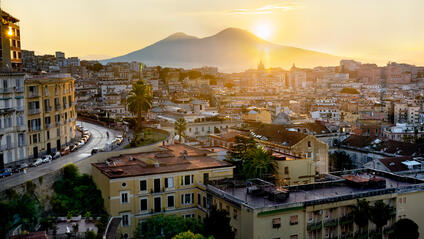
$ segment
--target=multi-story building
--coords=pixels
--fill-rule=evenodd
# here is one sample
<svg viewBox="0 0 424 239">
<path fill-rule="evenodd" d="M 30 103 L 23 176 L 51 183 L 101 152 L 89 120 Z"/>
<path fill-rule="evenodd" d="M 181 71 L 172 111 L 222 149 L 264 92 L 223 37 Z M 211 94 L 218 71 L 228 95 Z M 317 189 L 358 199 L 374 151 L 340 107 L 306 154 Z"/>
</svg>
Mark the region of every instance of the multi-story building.
<svg viewBox="0 0 424 239">
<path fill-rule="evenodd" d="M 59 74 L 55 75 L 43 75 L 32 78 L 25 81 L 25 90 L 27 110 L 28 130 L 28 156 L 36 158 L 43 154 L 51 154 L 70 142 L 75 138 L 76 134 L 75 124 L 77 115 L 75 109 L 74 86 L 74 79 L 66 74 Z"/>
<path fill-rule="evenodd" d="M 213 205 L 228 212 L 231 219 L 230 224 L 236 234 L 235 238 L 251 239 L 266 238 L 299 239 L 304 238 L 308 239 L 329 238 L 374 238 L 379 235 L 375 224 L 369 219 L 368 226 L 361 231 L 355 226 L 352 211 L 358 199 L 364 199 L 372 205 L 378 201 L 382 201 L 391 208 L 390 218 L 383 227 L 383 233 L 378 238 L 388 238 L 393 229 L 395 221 L 405 217 L 411 219 L 419 225 L 420 234 L 423 234 L 424 220 L 417 209 L 424 198 L 424 181 L 375 170 L 367 170 L 358 170 L 337 175 L 332 175 L 334 179 L 327 182 L 282 188 L 277 187 L 270 183 L 256 179 L 244 183 L 232 180 L 211 181 L 207 185 L 207 193 Z"/>
<path fill-rule="evenodd" d="M 24 114 L 25 106 L 24 83 L 25 74 L 20 73 L 0 73 L 0 168 L 10 166 L 16 164 L 27 157 L 26 147 L 26 139 L 25 112 Z"/>
<path fill-rule="evenodd" d="M 19 19 L 12 16 L 8 13 L 4 11 L 0 10 L 1 17 L 0 32 L 1 30 L 0 39 L 0 58 L 1 68 L 8 71 L 20 71 L 22 64 L 22 60 L 21 47 L 20 34 Z"/>
<path fill-rule="evenodd" d="M 122 218 L 120 228 L 123 238 L 127 238 L 133 234 L 139 222 L 148 217 L 160 214 L 172 214 L 199 219 L 203 219 L 207 213 L 207 204 L 206 183 L 210 180 L 232 178 L 234 166 L 208 156 L 209 151 L 200 150 L 186 145 L 168 145 L 151 152 L 138 153 L 109 158 L 104 163 L 92 163 L 92 177 L 97 186 L 101 190 L 105 208 L 109 215 Z"/>
</svg>

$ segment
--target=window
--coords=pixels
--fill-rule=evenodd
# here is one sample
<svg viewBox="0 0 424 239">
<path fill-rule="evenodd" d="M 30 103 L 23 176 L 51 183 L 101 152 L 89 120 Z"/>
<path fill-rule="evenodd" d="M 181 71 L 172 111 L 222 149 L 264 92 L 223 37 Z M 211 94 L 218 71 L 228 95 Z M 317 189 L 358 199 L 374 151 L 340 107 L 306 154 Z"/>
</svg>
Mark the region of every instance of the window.
<svg viewBox="0 0 424 239">
<path fill-rule="evenodd" d="M 194 176 L 192 175 L 184 175 L 186 176 L 181 176 L 181 185 L 183 186 L 188 185 L 192 185 L 194 180 Z"/>
<path fill-rule="evenodd" d="M 147 189 L 147 181 L 145 180 L 140 180 L 139 184 L 139 188 L 140 190 L 138 191 L 146 191 Z"/>
<path fill-rule="evenodd" d="M 149 209 L 148 208 L 147 198 L 141 198 L 140 201 L 140 210 L 141 212 L 145 212 Z"/>
<path fill-rule="evenodd" d="M 129 203 L 129 194 L 126 190 L 125 192 L 120 192 L 120 197 L 121 195 L 120 200 L 121 198 L 121 204 L 124 204 Z"/>
<path fill-rule="evenodd" d="M 186 219 L 194 218 L 194 214 L 193 213 L 191 214 L 187 214 L 183 215 L 183 218 Z"/>
<path fill-rule="evenodd" d="M 272 219 L 272 227 L 275 228 L 280 228 L 281 226 L 281 219 L 279 218 L 276 218 Z"/>
<path fill-rule="evenodd" d="M 173 195 L 168 195 L 167 198 L 167 207 L 170 208 L 174 208 L 175 204 L 175 196 Z"/>
<path fill-rule="evenodd" d="M 124 188 L 127 186 L 126 182 L 124 182 L 120 185 Z"/>
<path fill-rule="evenodd" d="M 130 217 L 129 213 L 123 213 L 122 215 L 121 213 L 122 220 L 121 222 L 122 226 L 126 226 L 125 227 L 130 225 L 130 222 L 129 217 Z"/>
<path fill-rule="evenodd" d="M 154 212 L 161 212 L 161 197 L 155 197 L 154 200 Z"/>
<path fill-rule="evenodd" d="M 238 210 L 237 209 L 233 209 L 233 219 L 237 219 L 238 214 Z"/>
<path fill-rule="evenodd" d="M 174 188 L 174 178 L 172 177 L 167 177 L 169 178 L 165 178 L 165 188 Z"/>
<path fill-rule="evenodd" d="M 193 203 L 194 193 L 189 193 L 187 194 L 181 194 L 181 203 L 184 205 L 188 205 Z"/>
<path fill-rule="evenodd" d="M 201 197 L 200 193 L 197 194 L 198 198 L 198 203 L 197 201 L 198 205 L 201 205 Z"/>
<path fill-rule="evenodd" d="M 205 196 L 203 198 L 203 208 L 207 208 L 207 200 Z"/>
<path fill-rule="evenodd" d="M 284 173 L 287 174 L 289 174 L 289 168 L 287 167 L 284 168 Z"/>
<path fill-rule="evenodd" d="M 292 235 L 291 234 L 290 239 L 297 239 L 299 237 L 296 235 Z"/>
<path fill-rule="evenodd" d="M 298 215 L 293 215 L 295 216 L 290 216 L 290 225 L 297 225 L 298 223 Z"/>
</svg>

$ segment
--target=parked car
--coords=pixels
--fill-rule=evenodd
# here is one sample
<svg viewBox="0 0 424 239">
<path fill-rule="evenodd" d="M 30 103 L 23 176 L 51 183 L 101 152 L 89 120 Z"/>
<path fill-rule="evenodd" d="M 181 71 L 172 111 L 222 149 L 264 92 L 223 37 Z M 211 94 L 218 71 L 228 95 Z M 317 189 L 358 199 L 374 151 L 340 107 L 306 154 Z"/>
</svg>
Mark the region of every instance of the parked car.
<svg viewBox="0 0 424 239">
<path fill-rule="evenodd" d="M 51 162 L 52 158 L 52 156 L 50 155 L 45 155 L 44 157 L 43 155 L 42 161 L 43 163 L 47 163 Z"/>
<path fill-rule="evenodd" d="M 78 147 L 80 147 L 84 146 L 85 143 L 82 139 L 80 142 L 79 140 Z"/>
<path fill-rule="evenodd" d="M 38 158 L 35 160 L 34 161 L 31 165 L 31 166 L 36 167 L 42 164 L 43 162 L 44 161 L 40 158 Z"/>
<path fill-rule="evenodd" d="M 78 145 L 76 144 L 75 144 L 70 147 L 70 151 L 73 152 L 77 150 L 78 149 Z"/>
<path fill-rule="evenodd" d="M 24 163 L 19 166 L 20 168 L 20 170 L 22 170 L 29 167 L 30 166 L 26 163 Z"/>
<path fill-rule="evenodd" d="M 5 168 L 1 170 L 0 173 L 0 177 L 5 177 L 10 176 L 14 173 L 12 173 L 12 169 L 10 168 Z"/>
<path fill-rule="evenodd" d="M 68 146 L 65 147 L 60 150 L 60 155 L 62 156 L 70 153 L 70 147 Z"/>
<path fill-rule="evenodd" d="M 59 158 L 61 155 L 59 151 L 55 152 L 57 153 L 52 154 L 52 158 L 53 160 Z"/>
<path fill-rule="evenodd" d="M 92 149 L 91 154 L 92 155 L 93 155 L 99 152 L 104 152 L 104 150 L 103 149 L 96 148 Z"/>
</svg>

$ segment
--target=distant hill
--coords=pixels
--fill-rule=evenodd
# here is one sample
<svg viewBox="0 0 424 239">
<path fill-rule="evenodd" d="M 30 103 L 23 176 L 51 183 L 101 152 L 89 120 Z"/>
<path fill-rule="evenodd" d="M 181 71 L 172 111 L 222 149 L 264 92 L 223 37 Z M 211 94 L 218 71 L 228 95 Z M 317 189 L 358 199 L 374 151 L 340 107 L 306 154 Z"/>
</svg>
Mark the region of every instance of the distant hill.
<svg viewBox="0 0 424 239">
<path fill-rule="evenodd" d="M 287 69 L 294 63 L 300 67 L 308 67 L 334 65 L 338 65 L 341 57 L 304 49 L 279 45 L 271 43 L 262 39 L 247 31 L 236 28 L 228 28 L 212 36 L 203 38 L 199 38 L 181 33 L 175 33 L 164 39 L 144 48 L 119 57 L 102 60 L 100 62 L 104 64 L 110 62 L 118 62 L 139 61 L 151 66 L 157 65 L 173 67 L 191 68 L 205 66 L 218 66 L 220 71 L 227 72 L 232 72 L 243 71 L 249 68 L 256 67 L 260 59 L 263 60 L 267 67 L 282 67 Z"/>
</svg>

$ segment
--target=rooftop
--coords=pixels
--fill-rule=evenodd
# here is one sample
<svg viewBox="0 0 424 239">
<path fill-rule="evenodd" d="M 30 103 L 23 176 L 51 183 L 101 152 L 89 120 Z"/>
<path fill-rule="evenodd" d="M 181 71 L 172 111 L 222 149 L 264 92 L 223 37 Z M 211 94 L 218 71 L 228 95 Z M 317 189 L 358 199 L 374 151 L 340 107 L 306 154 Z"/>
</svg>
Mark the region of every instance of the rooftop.
<svg viewBox="0 0 424 239">
<path fill-rule="evenodd" d="M 347 173 L 340 173 L 340 175 L 333 175 L 333 180 L 326 182 L 321 182 L 304 185 L 280 188 L 276 186 L 270 186 L 286 196 L 277 198 L 269 193 L 272 189 L 263 190 L 263 193 L 253 192 L 252 185 L 256 191 L 258 187 L 264 187 L 264 186 L 243 182 L 231 180 L 224 182 L 213 181 L 208 187 L 210 191 L 228 199 L 255 209 L 264 208 L 268 208 L 278 206 L 285 207 L 314 205 L 323 203 L 354 199 L 366 196 L 386 194 L 395 192 L 397 190 L 412 190 L 418 188 L 424 191 L 424 181 L 407 177 L 400 176 L 380 171 L 365 169 L 360 170 L 354 170 Z M 280 189 L 287 190 L 286 193 Z"/>
<path fill-rule="evenodd" d="M 137 176 L 186 171 L 214 168 L 233 167 L 229 163 L 217 160 L 209 156 L 210 151 L 198 149 L 184 144 L 173 144 L 175 145 L 162 146 L 160 150 L 148 152 L 122 155 L 108 159 L 103 163 L 95 163 L 91 164 L 105 175 L 110 178 L 117 178 Z"/>
</svg>

